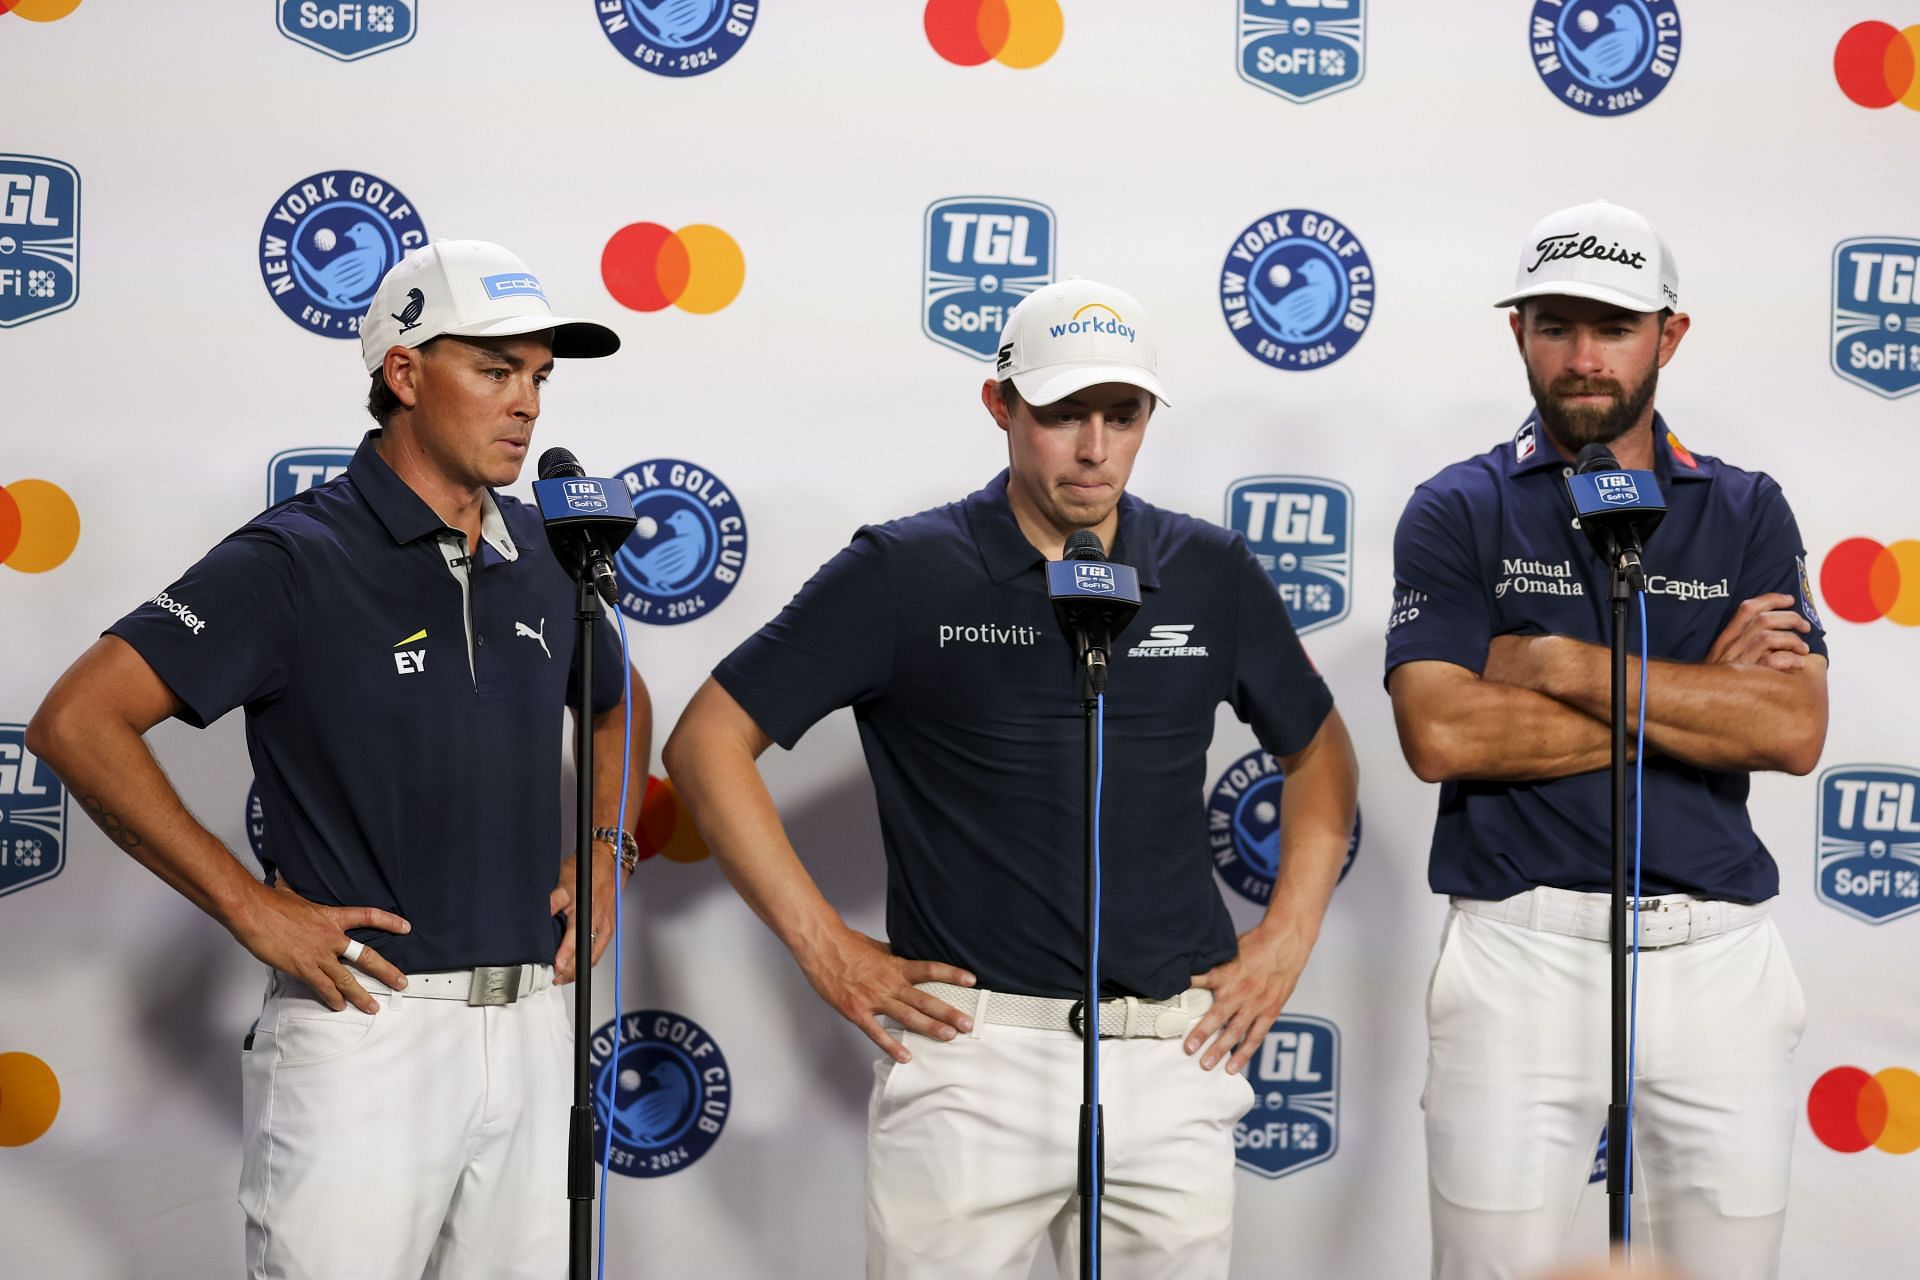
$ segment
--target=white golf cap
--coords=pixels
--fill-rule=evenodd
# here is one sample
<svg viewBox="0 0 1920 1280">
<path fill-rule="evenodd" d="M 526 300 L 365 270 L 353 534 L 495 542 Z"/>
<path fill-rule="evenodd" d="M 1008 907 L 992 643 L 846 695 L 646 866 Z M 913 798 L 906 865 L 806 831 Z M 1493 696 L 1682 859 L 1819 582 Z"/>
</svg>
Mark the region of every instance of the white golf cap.
<svg viewBox="0 0 1920 1280">
<path fill-rule="evenodd" d="M 1504 308 L 1533 297 L 1566 296 L 1596 300 L 1641 313 L 1678 308 L 1677 271 L 1671 251 L 1652 224 L 1633 210 L 1604 201 L 1596 201 L 1554 212 L 1536 224 L 1523 247 L 1517 267 L 1514 290 L 1493 305 Z"/>
<path fill-rule="evenodd" d="M 363 357 L 369 374 L 381 368 L 387 351 L 395 346 L 416 348 L 439 336 L 508 337 L 553 329 L 552 347 L 555 357 L 600 357 L 613 354 L 621 343 L 616 332 L 596 322 L 553 315 L 539 280 L 520 259 L 499 245 L 477 240 L 436 240 L 407 254 L 386 273 L 360 326 Z"/>
<path fill-rule="evenodd" d="M 1033 405 L 1049 405 L 1096 384 L 1117 382 L 1140 387 L 1162 404 L 1167 400 L 1157 375 L 1157 351 L 1150 322 L 1140 302 L 1124 291 L 1089 280 L 1072 278 L 1052 283 L 1028 295 L 1009 314 L 1002 331 L 994 377 L 1001 382 L 1011 380 L 1022 399 Z"/>
</svg>

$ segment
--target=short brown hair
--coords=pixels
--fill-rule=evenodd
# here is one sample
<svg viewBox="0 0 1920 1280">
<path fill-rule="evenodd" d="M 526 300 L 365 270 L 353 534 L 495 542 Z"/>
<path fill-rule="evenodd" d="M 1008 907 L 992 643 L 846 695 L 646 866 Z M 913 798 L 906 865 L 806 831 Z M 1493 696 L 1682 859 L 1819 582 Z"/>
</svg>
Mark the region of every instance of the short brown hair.
<svg viewBox="0 0 1920 1280">
<path fill-rule="evenodd" d="M 372 372 L 366 407 L 367 412 L 384 428 L 393 414 L 406 407 L 399 399 L 384 378 L 384 358 L 382 364 Z M 426 352 L 442 339 L 436 337 L 420 345 L 416 350 Z"/>
</svg>

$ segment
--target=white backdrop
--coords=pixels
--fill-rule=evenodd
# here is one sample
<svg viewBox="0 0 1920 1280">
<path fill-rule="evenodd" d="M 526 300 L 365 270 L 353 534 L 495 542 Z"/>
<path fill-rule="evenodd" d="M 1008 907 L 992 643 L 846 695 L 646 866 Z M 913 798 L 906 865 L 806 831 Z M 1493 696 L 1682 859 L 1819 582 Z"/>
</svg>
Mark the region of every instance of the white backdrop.
<svg viewBox="0 0 1920 1280">
<path fill-rule="evenodd" d="M 558 309 L 607 319 L 627 340 L 615 359 L 563 366 L 550 389 L 538 444 L 566 444 L 601 475 L 650 458 L 689 459 L 723 479 L 751 530 L 745 569 L 725 602 L 680 626 L 630 625 L 636 658 L 653 691 L 659 742 L 710 665 L 773 613 L 856 526 L 960 497 L 1004 465 L 1004 446 L 976 398 L 988 366 L 928 339 L 918 319 L 926 206 L 982 192 L 1044 203 L 1057 217 L 1057 271 L 1117 282 L 1152 308 L 1173 408 L 1155 418 L 1132 488 L 1155 503 L 1222 520 L 1227 486 L 1248 475 L 1321 476 L 1353 492 L 1351 615 L 1307 637 L 1361 750 L 1366 837 L 1292 1006 L 1339 1028 L 1338 1150 L 1282 1178 L 1242 1174 L 1235 1275 L 1414 1276 L 1426 1270 L 1422 1000 L 1443 907 L 1424 887 L 1435 793 L 1402 765 L 1380 679 L 1394 520 L 1419 480 L 1510 435 L 1529 406 L 1498 297 L 1526 229 L 1544 211 L 1603 195 L 1650 215 L 1675 249 L 1693 329 L 1664 379 L 1659 404 L 1687 446 L 1781 478 L 1815 567 L 1845 538 L 1912 539 L 1916 401 L 1881 397 L 1836 375 L 1828 360 L 1834 246 L 1853 237 L 1916 235 L 1915 113 L 1857 107 L 1835 87 L 1831 51 L 1855 21 L 1920 22 L 1920 0 L 1883 0 L 1876 12 L 1773 1 L 1681 0 L 1685 42 L 1672 82 L 1641 110 L 1603 119 L 1556 102 L 1529 58 L 1526 0 L 1372 4 L 1360 83 L 1302 106 L 1239 78 L 1231 1 L 1067 0 L 1059 51 L 1033 69 L 950 64 L 930 47 L 918 0 L 768 5 L 731 61 L 684 79 L 636 68 L 601 35 L 591 0 L 422 0 L 413 40 L 354 62 L 282 38 L 265 1 L 87 2 L 58 22 L 0 16 L 9 97 L 0 152 L 59 159 L 82 175 L 79 292 L 72 308 L 1 331 L 0 485 L 41 477 L 72 495 L 82 526 L 73 555 L 48 573 L 0 572 L 0 725 L 24 723 L 55 676 L 97 634 L 260 508 L 270 456 L 300 446 L 353 446 L 366 426 L 357 344 L 304 332 L 268 296 L 255 255 L 262 224 L 287 187 L 335 168 L 379 175 L 406 193 L 430 236 L 498 239 L 526 257 Z M 204 1277 L 238 1270 L 238 1044 L 258 1006 L 261 970 L 223 931 L 110 846 L 72 803 L 59 874 L 0 896 L 0 1054 L 31 1054 L 59 1079 L 62 1105 L 43 1137 L 0 1149 L 0 1274 L 24 1277 Z M 653 857 L 626 896 L 625 1006 L 690 1017 L 722 1048 L 731 1070 L 731 1109 L 712 1149 L 665 1177 L 613 1177 L 609 1208 L 618 1274 L 668 1277 L 856 1274 L 861 1256 L 863 1128 L 870 1046 L 829 1012 L 708 861 Z M 1754 784 L 1754 821 L 1783 867 L 1777 914 L 1807 989 L 1812 1016 L 1795 1067 L 1806 1089 L 1832 1067 L 1920 1067 L 1914 917 L 1870 925 L 1816 898 L 1817 779 L 1764 776 Z M 1364 243 L 1378 285 L 1370 325 L 1348 354 L 1310 373 L 1275 370 L 1241 350 L 1220 312 L 1220 267 L 1239 232 L 1269 212 L 1302 208 L 1330 213 Z M 1787 1276 L 1912 1275 L 1920 1157 L 1831 1150 L 1802 1120 L 1786 1246 Z M 835 716 L 765 768 L 808 863 L 853 924 L 882 931 L 879 833 L 850 715 Z M 1839 622 L 1826 598 L 1833 656 L 1829 764 L 1918 764 L 1914 632 L 1891 621 Z M 599 273 L 608 237 L 636 222 L 720 226 L 745 257 L 739 297 L 711 314 L 623 309 Z M 196 814 L 245 857 L 248 768 L 238 715 L 202 732 L 162 725 L 151 744 Z M 1210 761 L 1215 777 L 1254 743 L 1226 713 Z M 594 994 L 602 1020 L 615 1013 L 607 964 Z M 1595 1188 L 1581 1229 L 1602 1238 Z M 1258 909 L 1228 894 L 1243 928 Z"/>
</svg>

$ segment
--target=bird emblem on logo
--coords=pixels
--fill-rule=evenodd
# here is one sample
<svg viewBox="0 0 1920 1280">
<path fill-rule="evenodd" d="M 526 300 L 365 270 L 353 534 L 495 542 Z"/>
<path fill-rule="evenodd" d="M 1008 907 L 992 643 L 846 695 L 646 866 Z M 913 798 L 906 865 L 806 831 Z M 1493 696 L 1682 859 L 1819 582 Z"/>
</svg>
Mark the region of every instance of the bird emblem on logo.
<svg viewBox="0 0 1920 1280">
<path fill-rule="evenodd" d="M 642 1088 L 643 1073 L 632 1068 L 621 1070 L 615 1083 L 615 1097 L 609 1100 L 603 1088 L 602 1101 L 612 1103 L 608 1108 L 612 1124 L 628 1141 L 640 1146 L 655 1146 L 671 1136 L 679 1126 L 692 1095 L 692 1085 L 684 1069 L 669 1062 L 660 1062 L 647 1069 L 643 1078 L 650 1087 Z"/>
<path fill-rule="evenodd" d="M 1264 284 L 1279 292 L 1271 298 L 1259 285 L 1249 290 L 1249 296 L 1260 319 L 1283 340 L 1291 342 L 1305 341 L 1320 328 L 1332 314 L 1337 301 L 1338 288 L 1331 268 L 1318 258 L 1310 258 L 1291 271 L 1283 264 L 1274 264 Z"/>
<path fill-rule="evenodd" d="M 620 557 L 645 590 L 658 594 L 667 594 L 681 589 L 700 572 L 705 563 L 709 540 L 707 528 L 693 511 L 684 508 L 673 511 L 665 520 L 666 531 L 649 548 L 636 555 L 623 548 Z"/>
<path fill-rule="evenodd" d="M 1575 48 L 1570 40 L 1563 42 L 1566 61 L 1590 83 L 1605 87 L 1616 87 L 1632 77 L 1646 43 L 1646 34 L 1634 9 L 1629 4 L 1617 3 L 1605 12 L 1612 29 L 1589 42 L 1584 49 Z M 1578 24 L 1585 28 L 1594 15 L 1583 15 Z M 1598 21 L 1592 21 L 1592 29 L 1597 29 Z"/>
<path fill-rule="evenodd" d="M 423 291 L 416 286 L 408 291 L 408 301 L 399 313 L 393 313 L 391 317 L 401 323 L 400 333 L 404 334 L 419 325 L 419 319 L 425 304 Z"/>
<path fill-rule="evenodd" d="M 686 48 L 698 39 L 706 27 L 712 22 L 720 7 L 718 0 L 641 0 L 641 8 L 648 10 L 652 25 L 658 30 L 662 42 L 674 47 Z"/>
<path fill-rule="evenodd" d="M 295 248 L 294 257 L 313 289 L 318 289 L 321 299 L 335 307 L 350 308 L 362 306 L 385 271 L 387 254 L 380 233 L 372 222 L 363 220 L 353 224 L 344 235 L 355 246 L 340 253 L 318 268 Z M 336 242 L 332 232 L 324 228 L 314 237 L 316 247 L 323 252 L 333 247 Z"/>
</svg>

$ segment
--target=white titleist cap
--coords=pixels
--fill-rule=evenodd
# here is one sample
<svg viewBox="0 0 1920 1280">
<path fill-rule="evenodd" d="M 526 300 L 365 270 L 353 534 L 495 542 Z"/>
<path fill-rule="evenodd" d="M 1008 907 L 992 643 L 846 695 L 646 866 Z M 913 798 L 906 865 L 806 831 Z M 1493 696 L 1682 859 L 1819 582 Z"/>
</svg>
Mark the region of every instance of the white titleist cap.
<svg viewBox="0 0 1920 1280">
<path fill-rule="evenodd" d="M 1002 331 L 995 372 L 997 381 L 1012 381 L 1022 399 L 1033 405 L 1049 405 L 1094 385 L 1118 381 L 1150 392 L 1160 404 L 1167 400 L 1157 375 L 1157 353 L 1150 323 L 1140 303 L 1127 292 L 1093 281 L 1073 278 L 1047 285 L 1027 296 L 1010 312 Z"/>
<path fill-rule="evenodd" d="M 1532 297 L 1567 296 L 1596 300 L 1641 313 L 1678 308 L 1677 271 L 1671 252 L 1652 224 L 1632 210 L 1602 200 L 1554 212 L 1536 224 L 1528 237 L 1517 266 L 1514 290 L 1493 305 L 1505 308 Z"/>
<path fill-rule="evenodd" d="M 620 346 L 619 336 L 603 324 L 553 315 L 540 282 L 519 258 L 497 244 L 473 240 L 438 240 L 408 253 L 385 274 L 360 328 L 363 357 L 369 374 L 380 368 L 388 350 L 395 346 L 416 348 L 439 336 L 508 337 L 552 329 L 555 357 L 599 357 L 613 354 Z"/>
</svg>

